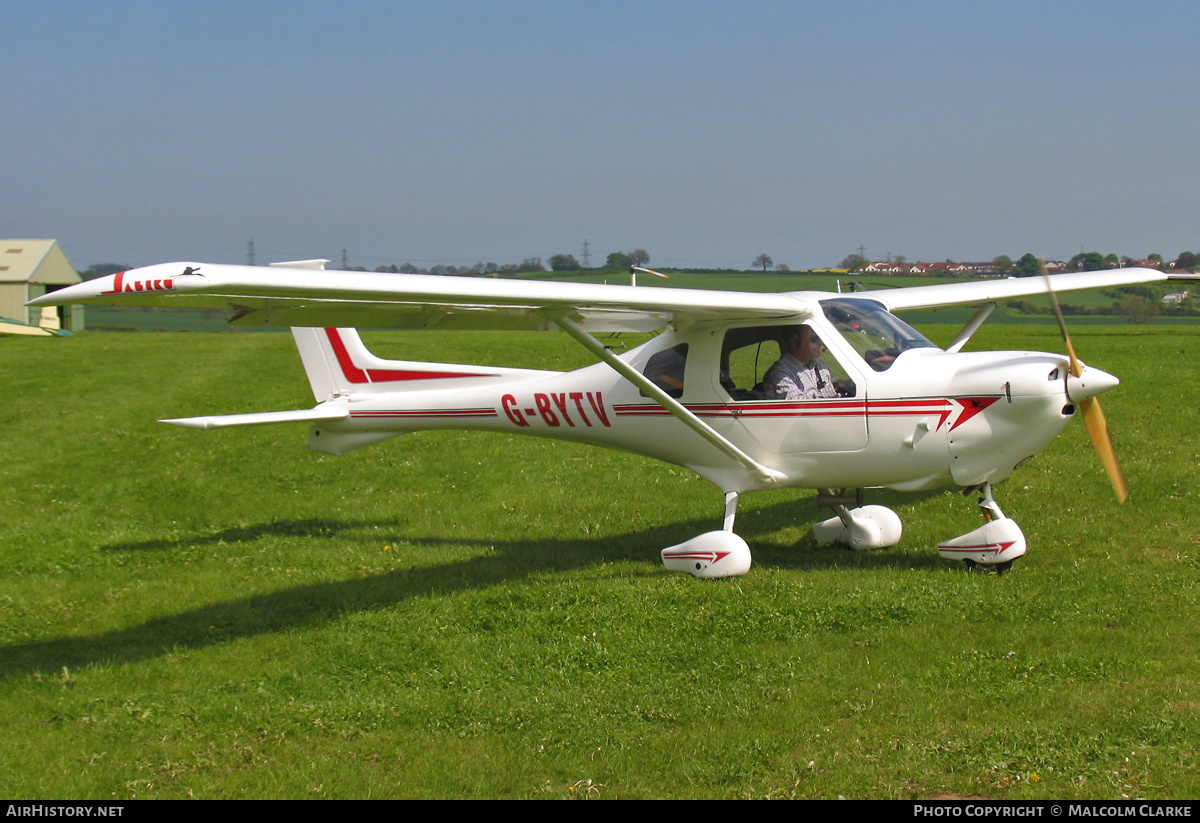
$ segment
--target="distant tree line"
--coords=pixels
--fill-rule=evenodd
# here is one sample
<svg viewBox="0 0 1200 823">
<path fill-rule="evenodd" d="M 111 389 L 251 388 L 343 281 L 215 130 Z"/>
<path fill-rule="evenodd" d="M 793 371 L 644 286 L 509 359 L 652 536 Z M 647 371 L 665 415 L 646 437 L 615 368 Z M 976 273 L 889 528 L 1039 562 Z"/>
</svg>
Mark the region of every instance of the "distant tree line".
<svg viewBox="0 0 1200 823">
<path fill-rule="evenodd" d="M 375 267 L 375 272 L 470 276 L 488 276 L 501 277 L 510 275 L 551 271 L 560 272 L 583 271 L 584 267 L 574 254 L 560 253 L 549 256 L 544 265 L 541 257 L 524 258 L 520 264 L 502 264 L 478 262 L 472 266 L 437 265 L 426 268 L 408 262 L 400 266 L 392 265 Z M 639 248 L 629 252 L 618 251 L 608 254 L 603 269 L 627 270 L 632 266 L 647 266 L 652 258 L 645 249 Z M 348 267 L 347 270 L 365 271 L 364 268 Z"/>
<path fill-rule="evenodd" d="M 1026 253 L 1014 262 L 1008 255 L 999 255 L 989 262 L 957 263 L 949 258 L 943 263 L 921 263 L 909 264 L 901 254 L 888 261 L 894 273 L 909 273 L 954 275 L 964 273 L 1024 277 L 1039 276 L 1044 262 L 1031 253 Z M 1092 271 L 1130 267 L 1148 267 L 1166 271 L 1181 271 L 1194 272 L 1200 262 L 1200 255 L 1187 251 L 1180 254 L 1174 261 L 1166 262 L 1160 253 L 1153 253 L 1142 259 L 1110 253 L 1106 255 L 1094 251 L 1077 253 L 1068 261 L 1044 261 L 1045 266 L 1052 271 Z M 838 266 L 850 272 L 857 272 L 881 265 L 859 254 L 849 254 Z M 760 265 L 757 258 L 754 264 L 756 268 Z"/>
<path fill-rule="evenodd" d="M 404 273 L 465 276 L 485 276 L 500 277 L 522 273 L 543 272 L 547 270 L 540 257 L 524 258 L 520 264 L 501 264 L 480 261 L 471 266 L 457 266 L 445 264 L 439 264 L 426 268 L 407 262 L 401 265 L 383 265 L 375 267 L 374 271 L 380 273 Z M 345 270 L 358 271 L 367 271 L 361 267 L 349 267 Z"/>
<path fill-rule="evenodd" d="M 87 270 L 78 273 L 83 281 L 90 280 L 117 273 L 127 271 L 133 267 L 125 264 L 109 263 L 101 263 L 90 266 Z"/>
</svg>

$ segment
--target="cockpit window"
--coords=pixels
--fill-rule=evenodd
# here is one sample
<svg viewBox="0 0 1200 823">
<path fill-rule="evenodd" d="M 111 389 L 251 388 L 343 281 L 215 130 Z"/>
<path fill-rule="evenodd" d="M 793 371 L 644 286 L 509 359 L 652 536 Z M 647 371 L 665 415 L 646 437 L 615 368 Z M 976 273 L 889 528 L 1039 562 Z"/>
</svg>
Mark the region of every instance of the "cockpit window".
<svg viewBox="0 0 1200 823">
<path fill-rule="evenodd" d="M 888 311 L 878 301 L 862 298 L 840 298 L 820 301 L 826 317 L 850 344 L 875 371 L 886 371 L 903 352 L 917 348 L 937 348 L 934 344 L 913 328 Z"/>
<path fill-rule="evenodd" d="M 779 399 L 782 395 L 775 393 L 764 382 L 773 365 L 780 361 L 786 350 L 784 343 L 792 331 L 799 335 L 800 325 L 792 326 L 773 325 L 769 326 L 730 329 L 725 335 L 721 351 L 719 383 L 732 399 L 738 401 L 767 400 Z M 828 375 L 813 371 L 813 380 L 819 383 L 817 397 L 857 397 L 856 385 L 833 355 L 827 352 L 819 352 L 818 356 Z M 826 393 L 823 381 L 828 377 L 833 377 L 832 388 Z"/>
</svg>

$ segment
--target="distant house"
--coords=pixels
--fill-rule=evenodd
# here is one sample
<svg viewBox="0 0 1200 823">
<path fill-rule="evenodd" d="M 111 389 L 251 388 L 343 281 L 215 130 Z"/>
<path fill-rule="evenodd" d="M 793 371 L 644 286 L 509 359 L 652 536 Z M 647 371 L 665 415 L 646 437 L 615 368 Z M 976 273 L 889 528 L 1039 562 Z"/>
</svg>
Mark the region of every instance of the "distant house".
<svg viewBox="0 0 1200 823">
<path fill-rule="evenodd" d="M 0 316 L 31 325 L 38 325 L 41 310 L 25 307 L 27 301 L 72 284 L 79 283 L 81 279 L 55 240 L 22 240 L 0 239 Z M 79 306 L 57 308 L 62 328 L 73 332 L 84 330 L 83 308 Z"/>
<path fill-rule="evenodd" d="M 1162 302 L 1169 305 L 1177 304 L 1182 302 L 1189 297 L 1189 291 L 1184 291 L 1180 292 L 1165 295 L 1162 299 Z"/>
<path fill-rule="evenodd" d="M 1147 259 L 1130 259 L 1127 264 L 1130 267 L 1136 267 L 1154 269 L 1162 271 L 1163 267 L 1163 263 L 1161 260 Z"/>
<path fill-rule="evenodd" d="M 870 273 L 895 274 L 903 272 L 903 267 L 899 264 L 888 261 L 874 261 L 860 268 L 859 272 Z"/>
</svg>

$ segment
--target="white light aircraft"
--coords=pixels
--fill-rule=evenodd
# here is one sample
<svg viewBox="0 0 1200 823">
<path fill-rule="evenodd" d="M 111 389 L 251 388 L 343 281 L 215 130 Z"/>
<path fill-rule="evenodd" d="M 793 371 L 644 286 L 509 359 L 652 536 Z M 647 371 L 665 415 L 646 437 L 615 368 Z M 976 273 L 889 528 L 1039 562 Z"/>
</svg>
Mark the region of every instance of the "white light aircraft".
<svg viewBox="0 0 1200 823">
<path fill-rule="evenodd" d="M 938 544 L 940 556 L 1003 572 L 1027 550 L 1022 530 L 996 504 L 991 490 L 1039 451 L 1080 411 L 1119 497 L 1126 494 L 1096 395 L 1117 386 L 1117 378 L 1079 362 L 1063 329 L 1069 355 L 1033 352 L 963 352 L 963 347 L 1000 301 L 1051 292 L 1114 287 L 1169 279 L 1162 272 L 1137 268 L 839 294 L 814 291 L 773 294 L 324 270 L 323 259 L 258 267 L 171 262 L 135 269 L 64 288 L 30 302 L 32 306 L 89 303 L 231 309 L 231 325 L 291 326 L 316 402 L 312 409 L 165 420 L 176 425 L 201 429 L 293 422 L 309 423 L 309 448 L 337 455 L 415 430 L 454 428 L 527 434 L 629 450 L 691 469 L 725 493 L 723 527 L 661 551 L 665 567 L 708 578 L 746 574 L 752 561 L 749 546 L 733 530 L 740 494 L 781 487 L 813 488 L 835 516 L 813 527 L 816 539 L 864 550 L 892 546 L 902 537 L 900 517 L 881 505 L 861 505 L 864 487 L 914 491 L 953 485 L 979 490 L 983 526 Z M 366 348 L 354 328 L 561 330 L 594 355 L 598 363 L 570 373 L 379 359 Z M 816 371 L 819 390 L 804 397 L 771 397 L 761 384 L 764 374 L 794 339 L 797 326 L 808 326 L 807 339 L 819 338 L 833 387 Z M 942 350 L 891 312 L 951 306 L 979 306 L 951 345 Z M 599 332 L 658 332 L 663 332 L 637 348 L 617 355 L 594 336 Z"/>
</svg>

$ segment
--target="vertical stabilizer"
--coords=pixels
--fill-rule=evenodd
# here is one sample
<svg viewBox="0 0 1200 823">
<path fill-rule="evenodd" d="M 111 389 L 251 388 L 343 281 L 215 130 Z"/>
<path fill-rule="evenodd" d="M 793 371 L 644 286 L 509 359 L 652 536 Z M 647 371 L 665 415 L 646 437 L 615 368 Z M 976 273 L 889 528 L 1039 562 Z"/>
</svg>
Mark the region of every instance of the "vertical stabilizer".
<svg viewBox="0 0 1200 823">
<path fill-rule="evenodd" d="M 316 401 L 323 402 L 335 396 L 342 394 L 347 387 L 337 380 L 340 373 L 336 360 L 330 361 L 327 357 L 328 346 L 324 328 L 293 327 L 291 330 Z"/>
<path fill-rule="evenodd" d="M 39 326 L 44 329 L 60 330 L 62 326 L 58 311 L 55 307 L 48 307 L 41 308 Z"/>
</svg>

